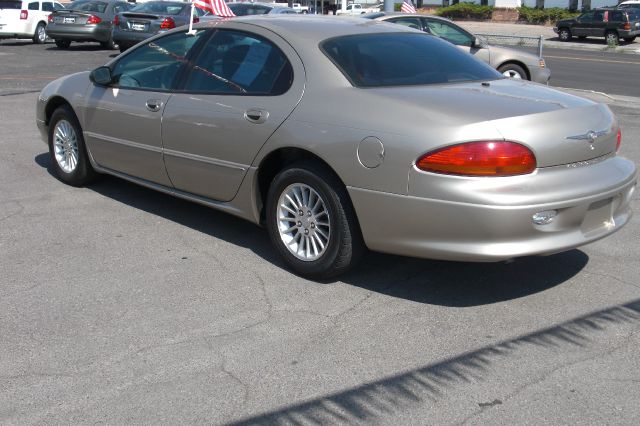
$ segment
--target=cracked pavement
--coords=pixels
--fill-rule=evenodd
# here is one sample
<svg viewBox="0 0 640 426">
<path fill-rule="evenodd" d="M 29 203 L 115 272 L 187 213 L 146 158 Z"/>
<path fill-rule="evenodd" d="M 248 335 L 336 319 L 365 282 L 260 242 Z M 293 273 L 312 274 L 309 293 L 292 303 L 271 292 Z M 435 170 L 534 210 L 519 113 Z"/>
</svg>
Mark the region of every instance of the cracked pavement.
<svg viewBox="0 0 640 426">
<path fill-rule="evenodd" d="M 49 160 L 34 123 L 35 93 L 0 96 L 0 115 L 4 117 L 0 143 L 0 424 L 315 424 L 640 424 L 640 260 L 640 225 L 637 218 L 616 235 L 577 250 L 548 257 L 520 259 L 508 264 L 475 264 L 421 260 L 372 253 L 351 273 L 329 284 L 308 281 L 289 273 L 271 248 L 265 230 L 236 218 L 107 176 L 88 188 L 67 187 L 49 174 Z M 640 161 L 640 100 L 620 97 L 610 102 L 623 127 L 622 155 Z M 636 214 L 640 209 L 637 191 L 633 201 Z"/>
</svg>

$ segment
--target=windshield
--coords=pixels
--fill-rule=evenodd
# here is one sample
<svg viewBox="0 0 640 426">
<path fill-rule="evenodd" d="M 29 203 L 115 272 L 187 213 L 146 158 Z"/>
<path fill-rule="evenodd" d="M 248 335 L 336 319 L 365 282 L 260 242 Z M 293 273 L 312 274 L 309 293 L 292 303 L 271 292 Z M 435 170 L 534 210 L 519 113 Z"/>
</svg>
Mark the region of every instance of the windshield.
<svg viewBox="0 0 640 426">
<path fill-rule="evenodd" d="M 371 87 L 438 84 L 488 80 L 503 78 L 497 71 L 447 42 L 430 35 L 415 33 L 388 33 L 345 36 L 328 39 L 321 44 L 321 48 L 325 53 L 338 67 L 355 87 Z"/>
<path fill-rule="evenodd" d="M 140 12 L 157 14 L 168 15 L 178 15 L 186 7 L 191 7 L 182 3 L 174 2 L 158 1 L 154 1 L 140 4 L 131 9 L 129 12 Z"/>
</svg>

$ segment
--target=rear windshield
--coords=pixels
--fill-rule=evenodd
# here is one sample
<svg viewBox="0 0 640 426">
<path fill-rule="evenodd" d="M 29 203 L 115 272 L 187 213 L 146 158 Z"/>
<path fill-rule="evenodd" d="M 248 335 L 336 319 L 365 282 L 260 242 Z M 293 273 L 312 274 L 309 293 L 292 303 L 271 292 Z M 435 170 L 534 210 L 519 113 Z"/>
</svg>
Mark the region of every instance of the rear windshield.
<svg viewBox="0 0 640 426">
<path fill-rule="evenodd" d="M 431 35 L 414 33 L 387 33 L 344 36 L 328 39 L 321 44 L 321 48 L 325 53 L 341 70 L 354 86 L 365 87 L 420 85 L 451 83 L 498 79 L 503 77 L 498 72 L 447 42 Z"/>
<path fill-rule="evenodd" d="M 22 3 L 21 1 L 9 0 L 0 0 L 0 9 L 21 9 L 21 5 Z"/>
<path fill-rule="evenodd" d="M 185 7 L 185 3 L 178 3 L 162 1 L 158 1 L 156 2 L 151 2 L 143 3 L 132 8 L 129 12 L 138 12 L 158 14 L 167 15 L 178 15 Z"/>
<path fill-rule="evenodd" d="M 68 9 L 79 11 L 100 13 L 104 13 L 107 6 L 107 2 L 96 1 L 92 1 L 80 0 L 70 4 L 67 8 Z"/>
</svg>

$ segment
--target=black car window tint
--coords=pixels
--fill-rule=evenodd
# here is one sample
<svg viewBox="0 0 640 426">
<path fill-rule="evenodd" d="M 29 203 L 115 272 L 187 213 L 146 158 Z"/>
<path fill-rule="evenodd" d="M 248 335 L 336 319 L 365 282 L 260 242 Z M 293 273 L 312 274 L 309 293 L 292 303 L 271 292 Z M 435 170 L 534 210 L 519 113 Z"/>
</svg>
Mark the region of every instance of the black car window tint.
<svg viewBox="0 0 640 426">
<path fill-rule="evenodd" d="M 28 4 L 28 10 L 39 10 L 39 3 L 37 2 L 32 2 Z"/>
<path fill-rule="evenodd" d="M 55 11 L 64 9 L 64 6 L 62 4 L 58 3 L 54 3 L 53 6 Z"/>
<path fill-rule="evenodd" d="M 461 29 L 449 23 L 444 21 L 428 20 L 428 26 L 430 33 L 446 40 L 456 45 L 465 46 L 472 46 L 472 37 Z"/>
<path fill-rule="evenodd" d="M 18 0 L 11 0 L 5 1 L 7 0 L 1 0 L 0 3 L 0 9 L 7 9 L 20 10 L 22 7 L 22 1 Z"/>
<path fill-rule="evenodd" d="M 190 92 L 224 94 L 247 95 L 279 95 L 285 93 L 291 85 L 293 74 L 291 65 L 282 51 L 269 41 L 259 36 L 236 31 L 219 31 L 204 46 L 186 82 L 185 90 Z"/>
<path fill-rule="evenodd" d="M 610 21 L 617 22 L 626 21 L 624 20 L 622 12 L 618 11 L 612 11 L 609 19 Z"/>
<path fill-rule="evenodd" d="M 140 89 L 168 90 L 172 88 L 173 82 L 180 67 L 187 62 L 187 55 L 196 42 L 206 31 L 202 30 L 193 35 L 189 35 L 184 32 L 174 33 L 150 42 L 132 51 L 119 60 L 113 67 L 112 71 L 114 86 L 123 88 Z"/>
<path fill-rule="evenodd" d="M 42 5 L 42 11 L 46 11 L 51 12 L 54 10 L 54 6 L 52 2 L 43 2 Z"/>
<path fill-rule="evenodd" d="M 388 20 L 393 23 L 416 29 L 421 29 L 421 26 L 418 18 L 410 18 L 402 17 L 400 18 L 396 18 Z"/>
<path fill-rule="evenodd" d="M 592 10 L 591 12 L 587 12 L 579 16 L 578 20 L 581 22 L 592 22 L 594 13 Z"/>
<path fill-rule="evenodd" d="M 329 39 L 321 44 L 321 48 L 325 53 L 338 67 L 352 84 L 357 87 L 373 87 L 438 84 L 500 79 L 504 77 L 487 65 L 445 41 L 425 34 L 415 33 L 391 33 L 344 36 Z"/>
<path fill-rule="evenodd" d="M 596 11 L 593 15 L 593 22 L 603 22 L 604 18 L 604 11 Z"/>
</svg>

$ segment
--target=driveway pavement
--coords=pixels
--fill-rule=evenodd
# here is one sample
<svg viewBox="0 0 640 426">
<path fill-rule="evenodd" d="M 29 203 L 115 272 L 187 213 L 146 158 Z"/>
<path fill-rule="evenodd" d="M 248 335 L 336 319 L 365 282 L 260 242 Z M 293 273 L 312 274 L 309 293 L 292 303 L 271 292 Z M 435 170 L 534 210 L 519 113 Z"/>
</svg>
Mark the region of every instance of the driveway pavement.
<svg viewBox="0 0 640 426">
<path fill-rule="evenodd" d="M 355 271 L 331 283 L 310 282 L 289 273 L 271 248 L 265 231 L 241 220 L 107 176 L 87 188 L 72 188 L 51 177 L 50 159 L 34 125 L 35 93 L 6 93 L 0 97 L 0 141 L 0 424 L 9 424 L 491 424 L 638 424 L 640 420 L 640 284 L 639 223 L 637 218 L 612 237 L 556 256 L 527 258 L 506 264 L 477 264 L 430 261 L 370 253 Z M 621 154 L 640 161 L 640 98 L 601 98 L 616 111 L 625 132 Z M 632 202 L 636 213 L 640 208 L 637 191 Z"/>
</svg>

